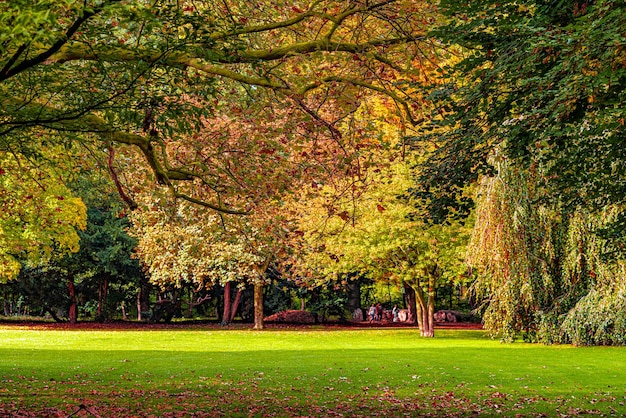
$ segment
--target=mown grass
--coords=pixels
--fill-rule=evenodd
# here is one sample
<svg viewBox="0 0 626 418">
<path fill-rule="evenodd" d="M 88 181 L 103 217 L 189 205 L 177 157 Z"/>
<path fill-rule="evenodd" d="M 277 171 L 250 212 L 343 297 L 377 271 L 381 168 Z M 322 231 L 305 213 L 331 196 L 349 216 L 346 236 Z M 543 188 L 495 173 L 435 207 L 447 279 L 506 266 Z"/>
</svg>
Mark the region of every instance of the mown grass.
<svg viewBox="0 0 626 418">
<path fill-rule="evenodd" d="M 17 329 L 13 327 L 0 327 L 0 415 L 67 416 L 195 416 L 490 416 L 498 414 L 505 416 L 572 416 L 582 414 L 626 415 L 626 348 L 596 347 L 545 346 L 520 343 L 506 345 L 487 339 L 481 331 L 438 331 L 436 339 L 422 339 L 416 329 L 379 329 L 235 330 L 206 329 L 89 331 Z"/>
</svg>

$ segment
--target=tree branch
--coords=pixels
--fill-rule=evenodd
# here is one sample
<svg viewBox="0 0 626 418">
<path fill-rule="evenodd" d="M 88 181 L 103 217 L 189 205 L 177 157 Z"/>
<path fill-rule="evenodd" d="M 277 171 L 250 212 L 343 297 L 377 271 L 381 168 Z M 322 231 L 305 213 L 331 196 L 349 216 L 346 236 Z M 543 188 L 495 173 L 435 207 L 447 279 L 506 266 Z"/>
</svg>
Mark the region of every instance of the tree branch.
<svg viewBox="0 0 626 418">
<path fill-rule="evenodd" d="M 83 14 L 77 18 L 74 22 L 60 38 L 46 50 L 40 53 L 32 59 L 28 59 L 23 61 L 18 65 L 11 69 L 10 66 L 12 63 L 10 59 L 0 75 L 0 82 L 12 77 L 27 69 L 31 68 L 39 64 L 41 64 L 60 50 L 65 45 L 84 23 L 92 17 L 101 12 L 106 4 L 106 2 L 90 11 L 83 10 Z M 120 0 L 110 0 L 116 2 Z M 13 58 L 16 58 L 15 54 Z"/>
</svg>

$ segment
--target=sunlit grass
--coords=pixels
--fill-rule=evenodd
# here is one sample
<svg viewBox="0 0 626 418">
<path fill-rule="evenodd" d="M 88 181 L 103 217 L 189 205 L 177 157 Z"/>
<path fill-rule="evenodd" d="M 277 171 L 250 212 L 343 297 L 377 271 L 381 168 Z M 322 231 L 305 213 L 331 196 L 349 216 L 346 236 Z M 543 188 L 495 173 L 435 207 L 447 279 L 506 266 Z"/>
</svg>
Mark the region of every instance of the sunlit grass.
<svg viewBox="0 0 626 418">
<path fill-rule="evenodd" d="M 72 413 L 82 404 L 103 416 L 161 416 L 168 412 L 183 411 L 189 415 L 261 416 L 265 414 L 280 416 L 324 416 L 339 413 L 358 416 L 443 415 L 491 415 L 499 411 L 507 416 L 539 413 L 573 415 L 584 412 L 625 413 L 626 365 L 626 348 L 546 346 L 519 343 L 507 345 L 487 339 L 481 331 L 438 331 L 436 339 L 423 339 L 415 329 L 291 330 L 269 330 L 265 331 L 200 329 L 183 330 L 43 331 L 0 327 L 0 412 L 28 411 L 37 415 L 51 410 Z"/>
</svg>

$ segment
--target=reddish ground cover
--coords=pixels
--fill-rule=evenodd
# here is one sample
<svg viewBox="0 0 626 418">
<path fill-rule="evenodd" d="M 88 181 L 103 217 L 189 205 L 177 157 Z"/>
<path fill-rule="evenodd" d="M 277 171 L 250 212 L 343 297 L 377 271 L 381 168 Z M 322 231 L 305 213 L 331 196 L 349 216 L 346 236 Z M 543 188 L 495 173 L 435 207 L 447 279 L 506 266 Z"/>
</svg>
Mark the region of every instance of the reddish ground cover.
<svg viewBox="0 0 626 418">
<path fill-rule="evenodd" d="M 80 322 L 76 324 L 30 321 L 0 321 L 0 325 L 26 329 L 53 330 L 156 330 L 179 329 L 246 329 L 254 327 L 252 323 L 235 323 L 225 326 L 215 322 L 207 321 L 187 321 L 166 323 L 155 323 L 124 321 L 119 321 L 102 323 L 90 322 Z M 383 321 L 371 323 L 367 321 L 357 322 L 314 324 L 301 324 L 285 322 L 275 322 L 269 321 L 264 324 L 267 329 L 295 329 L 304 330 L 312 328 L 317 330 L 325 328 L 331 330 L 357 328 L 417 328 L 416 324 L 396 322 L 396 323 Z M 436 329 L 482 329 L 481 323 L 458 322 L 456 323 L 436 323 Z"/>
</svg>

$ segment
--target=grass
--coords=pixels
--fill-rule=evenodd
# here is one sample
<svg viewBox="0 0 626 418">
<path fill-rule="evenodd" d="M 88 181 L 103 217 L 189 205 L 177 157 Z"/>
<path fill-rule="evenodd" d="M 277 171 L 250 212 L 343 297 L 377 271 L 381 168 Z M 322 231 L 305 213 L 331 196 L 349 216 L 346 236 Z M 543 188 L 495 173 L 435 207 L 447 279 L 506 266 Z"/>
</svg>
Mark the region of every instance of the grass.
<svg viewBox="0 0 626 418">
<path fill-rule="evenodd" d="M 48 330 L 0 327 L 0 414 L 28 416 L 259 416 L 471 416 L 515 416 L 601 414 L 626 414 L 626 348 L 547 346 L 518 343 L 507 345 L 487 339 L 481 331 L 439 330 L 435 339 L 423 339 L 415 329 L 348 329 L 267 330 L 260 332 L 246 329 L 228 330 L 198 328 L 169 330 Z"/>
</svg>

